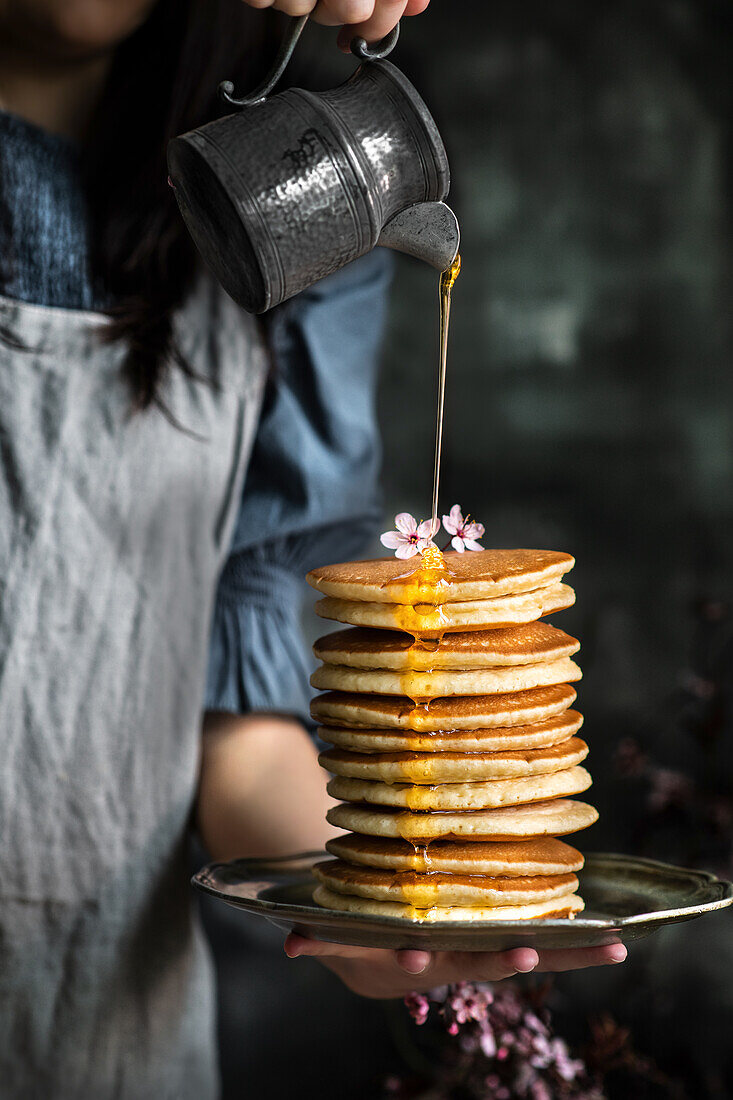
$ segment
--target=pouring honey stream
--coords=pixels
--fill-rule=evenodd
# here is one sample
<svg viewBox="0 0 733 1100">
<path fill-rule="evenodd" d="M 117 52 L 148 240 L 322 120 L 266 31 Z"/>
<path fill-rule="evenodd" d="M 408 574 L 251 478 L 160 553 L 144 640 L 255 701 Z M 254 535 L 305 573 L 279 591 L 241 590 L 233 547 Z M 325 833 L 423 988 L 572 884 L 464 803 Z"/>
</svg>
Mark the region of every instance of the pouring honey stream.
<svg viewBox="0 0 733 1100">
<path fill-rule="evenodd" d="M 431 516 L 433 527 L 437 527 L 441 460 L 447 355 L 448 340 L 452 294 L 453 287 L 461 270 L 461 256 L 457 254 L 451 266 L 441 273 L 439 286 L 440 302 L 440 327 L 439 334 L 440 344 L 435 443 L 432 505 Z"/>
<path fill-rule="evenodd" d="M 390 580 L 387 585 L 399 585 L 404 589 L 403 598 L 396 606 L 398 622 L 401 629 L 413 635 L 413 645 L 407 652 L 408 667 L 403 674 L 403 694 L 412 699 L 414 704 L 413 712 L 419 705 L 426 709 L 428 704 L 413 695 L 412 674 L 416 669 L 416 661 L 412 657 L 419 650 L 436 651 L 445 631 L 446 619 L 442 611 L 452 579 L 452 574 L 440 549 L 432 543 L 422 551 L 417 567 Z M 439 285 L 440 313 L 439 344 L 439 360 L 431 515 L 431 531 L 434 537 L 439 526 L 439 497 L 448 341 L 452 290 L 461 269 L 461 257 L 457 254 L 451 266 L 441 273 Z M 410 728 L 420 729 L 420 725 L 410 724 Z M 433 617 L 438 621 L 426 622 Z"/>
<path fill-rule="evenodd" d="M 408 729 L 424 732 L 430 701 L 415 693 L 414 674 L 418 669 L 417 653 L 434 652 L 440 647 L 447 621 L 443 609 L 452 580 L 452 573 L 440 549 L 431 544 L 421 552 L 419 563 L 416 567 L 390 580 L 387 585 L 399 585 L 403 588 L 402 601 L 396 605 L 397 621 L 401 629 L 413 636 L 413 643 L 406 652 L 407 666 L 401 676 L 402 694 L 411 700 L 412 706 L 406 714 Z M 449 329 L 453 287 L 461 269 L 461 256 L 457 254 L 452 264 L 441 273 L 439 284 L 440 318 L 435 440 L 431 513 L 431 531 L 434 538 L 439 526 L 439 497 Z M 394 879 L 396 885 L 400 885 L 406 902 L 415 915 L 435 904 L 435 894 L 423 877 L 432 873 L 432 865 L 428 850 L 430 839 L 425 837 L 420 844 L 409 828 L 409 814 L 401 815 L 398 827 L 402 836 L 414 849 L 413 872 L 396 872 Z M 408 805 L 411 811 L 424 811 L 424 794 L 432 788 L 415 785 L 408 792 Z M 409 770 L 405 768 L 405 780 L 411 781 Z M 433 670 L 421 668 L 422 672 Z"/>
<path fill-rule="evenodd" d="M 399 586 L 404 590 L 403 597 L 397 607 L 399 628 L 413 635 L 416 647 L 437 648 L 444 634 L 445 618 L 429 623 L 420 621 L 440 613 L 447 596 L 446 590 L 452 582 L 451 571 L 438 547 L 431 544 L 421 554 L 418 566 L 387 581 L 385 586 Z M 439 342 L 439 360 L 434 459 L 431 511 L 431 530 L 434 536 L 439 526 L 439 497 L 448 341 L 452 291 L 461 269 L 461 256 L 457 254 L 451 266 L 441 273 L 439 285 L 440 315 Z"/>
</svg>

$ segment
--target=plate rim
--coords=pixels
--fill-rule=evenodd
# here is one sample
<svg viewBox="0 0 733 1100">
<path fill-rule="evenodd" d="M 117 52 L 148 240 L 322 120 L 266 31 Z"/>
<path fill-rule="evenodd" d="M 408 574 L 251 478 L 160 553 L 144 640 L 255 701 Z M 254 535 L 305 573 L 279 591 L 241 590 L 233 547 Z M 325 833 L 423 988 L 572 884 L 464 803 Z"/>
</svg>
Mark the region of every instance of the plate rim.
<svg viewBox="0 0 733 1100">
<path fill-rule="evenodd" d="M 278 879 L 273 877 L 279 865 L 283 867 L 283 875 L 293 878 L 301 874 L 292 864 L 311 862 L 301 872 L 305 879 L 314 860 L 330 857 L 326 850 L 310 850 L 276 857 L 243 857 L 226 861 L 211 861 L 195 872 L 190 881 L 195 888 L 232 906 L 264 915 L 296 920 L 303 924 L 317 922 L 328 926 L 346 921 L 383 929 L 404 930 L 409 923 L 410 932 L 429 931 L 435 933 L 455 931 L 461 929 L 521 931 L 539 928 L 544 931 L 562 930 L 570 926 L 579 930 L 611 932 L 640 925 L 672 923 L 679 919 L 724 909 L 733 905 L 733 883 L 709 871 L 682 867 L 647 857 L 610 852 L 588 853 L 585 864 L 623 862 L 665 874 L 674 873 L 698 880 L 700 884 L 718 885 L 724 888 L 721 897 L 698 905 L 659 910 L 617 918 L 593 918 L 580 915 L 572 918 L 547 918 L 469 921 L 406 921 L 400 917 L 353 913 L 312 905 L 274 901 L 260 897 L 238 898 L 219 889 L 205 878 L 219 869 L 235 867 L 244 874 L 244 883 L 261 883 L 263 887 L 278 886 Z"/>
</svg>

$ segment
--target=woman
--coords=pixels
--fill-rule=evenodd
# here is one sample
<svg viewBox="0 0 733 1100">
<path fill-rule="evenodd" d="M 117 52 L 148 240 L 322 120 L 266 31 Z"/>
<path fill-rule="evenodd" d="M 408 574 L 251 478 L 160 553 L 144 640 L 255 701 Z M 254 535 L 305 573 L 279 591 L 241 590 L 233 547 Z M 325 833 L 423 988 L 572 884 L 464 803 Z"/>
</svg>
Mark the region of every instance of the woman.
<svg viewBox="0 0 733 1100">
<path fill-rule="evenodd" d="M 216 1095 L 211 975 L 187 884 L 187 837 L 192 820 L 214 859 L 322 846 L 327 800 L 313 747 L 300 720 L 261 712 L 303 713 L 303 665 L 295 649 L 294 578 L 316 561 L 353 555 L 373 512 L 373 337 L 385 282 L 383 258 L 375 253 L 273 314 L 262 330 L 200 272 L 165 180 L 166 141 L 215 115 L 214 90 L 222 76 L 255 83 L 272 50 L 266 17 L 247 19 L 236 0 L 0 0 L 0 448 L 0 716 L 5 748 L 1 782 L 0 1070 L 3 1097 L 206 1097 Z M 545 957 L 524 949 L 498 955 L 438 956 L 341 948 L 290 936 L 287 953 L 318 955 L 352 988 L 368 996 L 398 996 L 416 985 L 618 961 L 613 948 Z M 422 10 L 427 0 L 329 0 L 315 14 L 325 22 L 354 24 L 341 33 L 379 38 L 402 16 Z M 312 8 L 308 0 L 287 0 L 275 6 L 292 14 Z"/>
</svg>

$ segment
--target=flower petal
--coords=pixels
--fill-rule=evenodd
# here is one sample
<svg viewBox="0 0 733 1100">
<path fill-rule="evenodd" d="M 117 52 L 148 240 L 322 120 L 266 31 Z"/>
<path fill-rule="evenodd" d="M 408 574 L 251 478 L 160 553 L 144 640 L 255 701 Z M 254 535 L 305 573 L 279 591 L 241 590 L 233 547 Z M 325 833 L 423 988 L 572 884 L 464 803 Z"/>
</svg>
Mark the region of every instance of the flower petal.
<svg viewBox="0 0 733 1100">
<path fill-rule="evenodd" d="M 449 515 L 443 515 L 442 519 L 443 525 L 447 533 L 452 534 L 456 534 L 458 529 L 458 525 L 454 524 Z"/>
<path fill-rule="evenodd" d="M 395 552 L 395 556 L 400 559 L 407 559 L 415 556 L 418 552 L 418 545 L 413 543 L 403 543 Z"/>
<path fill-rule="evenodd" d="M 404 535 L 397 531 L 388 531 L 380 535 L 380 542 L 386 547 L 390 549 L 395 549 L 400 546 L 406 541 Z"/>
<path fill-rule="evenodd" d="M 464 531 L 467 538 L 478 539 L 484 535 L 485 529 L 483 525 L 477 522 L 473 522 L 465 525 Z"/>
<path fill-rule="evenodd" d="M 451 543 L 455 550 L 460 553 L 463 553 L 465 548 L 464 545 L 464 540 L 460 537 L 456 535 L 452 538 Z"/>
<path fill-rule="evenodd" d="M 497 1051 L 496 1041 L 490 1024 L 487 1021 L 480 1033 L 479 1042 L 483 1053 L 486 1058 L 493 1058 Z"/>
<path fill-rule="evenodd" d="M 450 510 L 449 517 L 451 522 L 457 527 L 463 526 L 464 519 L 461 507 L 459 504 L 454 504 Z"/>
<path fill-rule="evenodd" d="M 421 522 L 417 530 L 418 536 L 422 539 L 431 540 L 440 528 L 440 522 L 436 517 L 435 521 L 429 519 Z"/>
<path fill-rule="evenodd" d="M 480 551 L 484 549 L 481 544 L 473 539 L 468 538 L 464 538 L 463 541 L 466 549 L 473 551 Z"/>
<path fill-rule="evenodd" d="M 417 522 L 414 516 L 406 512 L 402 512 L 395 516 L 395 527 L 401 532 L 406 535 L 415 534 L 417 530 Z"/>
</svg>

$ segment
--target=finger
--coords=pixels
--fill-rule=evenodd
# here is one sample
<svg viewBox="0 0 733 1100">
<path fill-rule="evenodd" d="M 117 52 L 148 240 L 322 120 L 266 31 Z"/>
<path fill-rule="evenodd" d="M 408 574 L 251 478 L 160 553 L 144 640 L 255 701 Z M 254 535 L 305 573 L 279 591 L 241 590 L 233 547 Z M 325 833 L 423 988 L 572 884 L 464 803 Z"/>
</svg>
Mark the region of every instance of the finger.
<svg viewBox="0 0 733 1100">
<path fill-rule="evenodd" d="M 406 0 L 377 0 L 371 17 L 361 21 L 348 24 L 343 27 L 338 37 L 338 46 L 343 49 L 348 49 L 354 37 L 362 37 L 368 42 L 378 42 L 391 32 L 401 19 L 406 7 Z"/>
<path fill-rule="evenodd" d="M 429 977 L 431 986 L 464 981 L 499 981 L 520 973 L 529 973 L 535 969 L 539 960 L 538 952 L 530 948 L 518 948 L 503 952 L 462 952 L 437 954 L 421 977 Z"/>
<path fill-rule="evenodd" d="M 270 0 L 274 9 L 282 12 L 291 16 L 297 17 L 310 14 L 316 4 L 316 0 L 274 0 Z"/>
<path fill-rule="evenodd" d="M 325 25 L 340 26 L 346 24 L 360 24 L 369 20 L 375 10 L 375 0 L 319 0 L 313 13 L 313 17 L 315 21 Z M 376 0 L 377 5 L 384 0 Z"/>
<path fill-rule="evenodd" d="M 428 968 L 432 961 L 432 956 L 430 952 L 417 950 L 405 950 L 396 952 L 396 961 L 398 966 L 404 971 L 409 974 L 416 975 L 424 973 Z"/>
<path fill-rule="evenodd" d="M 274 0 L 243 0 L 249 6 L 258 9 L 265 9 L 271 7 L 273 4 Z"/>
<path fill-rule="evenodd" d="M 518 948 L 502 953 L 481 953 L 476 966 L 471 968 L 468 974 L 476 980 L 498 981 L 519 973 L 528 973 L 534 970 L 537 966 L 539 959 L 538 953 L 534 949 L 528 948 Z"/>
<path fill-rule="evenodd" d="M 374 962 L 374 965 L 393 961 L 394 952 L 388 950 L 368 948 L 328 942 L 307 938 L 291 932 L 285 940 L 284 949 L 287 956 L 293 958 L 304 956 L 319 958 L 337 958 L 367 962 Z"/>
<path fill-rule="evenodd" d="M 426 10 L 429 4 L 430 0 L 407 0 L 407 4 L 404 12 L 404 16 L 412 16 L 420 14 Z"/>
<path fill-rule="evenodd" d="M 541 951 L 537 968 L 537 972 L 559 972 L 624 962 L 627 956 L 627 949 L 622 943 L 617 943 L 601 947 L 560 950 Z"/>
</svg>

